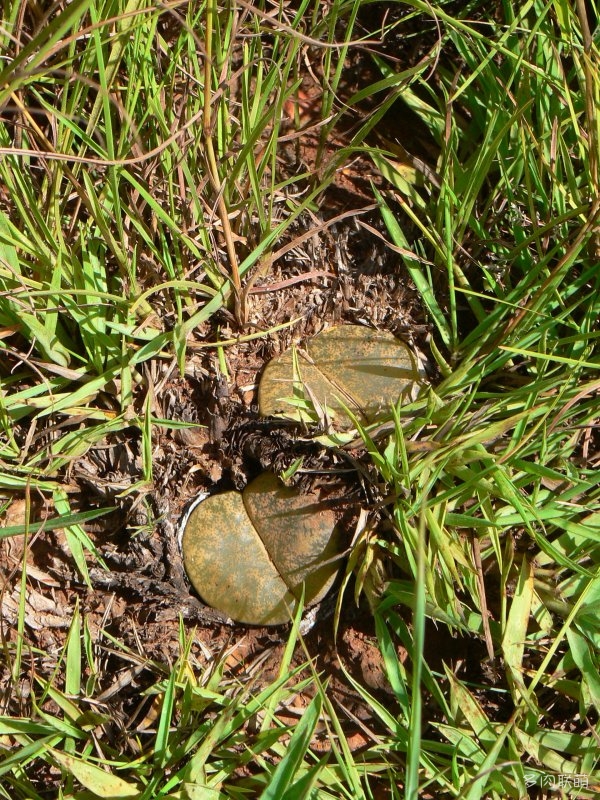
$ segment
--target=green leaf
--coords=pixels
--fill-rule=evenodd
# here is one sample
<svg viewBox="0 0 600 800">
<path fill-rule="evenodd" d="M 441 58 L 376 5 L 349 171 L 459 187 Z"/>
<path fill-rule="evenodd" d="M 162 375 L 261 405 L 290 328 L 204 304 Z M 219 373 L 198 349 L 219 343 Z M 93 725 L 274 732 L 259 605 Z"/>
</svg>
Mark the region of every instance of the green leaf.
<svg viewBox="0 0 600 800">
<path fill-rule="evenodd" d="M 584 697 L 584 688 L 590 701 L 594 706 L 597 712 L 600 712 L 600 683 L 598 659 L 598 653 L 594 654 L 585 638 L 571 627 L 567 630 L 566 635 L 570 648 L 570 652 L 575 662 L 581 673 L 582 679 L 582 700 Z"/>
<path fill-rule="evenodd" d="M 525 687 L 523 676 L 524 668 L 523 663 L 528 627 L 531 615 L 534 587 L 534 578 L 532 564 L 524 557 L 521 566 L 519 577 L 508 615 L 502 643 L 502 649 L 515 702 L 518 702 L 521 698 L 531 703 Z"/>
<path fill-rule="evenodd" d="M 316 695 L 302 716 L 295 729 L 284 756 L 279 763 L 270 777 L 268 786 L 261 795 L 261 800 L 280 800 L 291 785 L 308 750 L 315 728 L 320 716 L 322 702 L 320 695 Z"/>
<path fill-rule="evenodd" d="M 140 793 L 138 786 L 121 778 L 106 770 L 70 755 L 65 754 L 51 747 L 49 751 L 57 762 L 89 791 L 97 797 L 104 798 L 108 800 L 120 800 L 120 798 L 138 798 Z"/>
<path fill-rule="evenodd" d="M 90 521 L 113 511 L 111 508 L 102 508 L 83 512 L 67 513 L 61 516 L 51 518 L 37 522 L 32 521 L 29 525 L 22 524 L 0 528 L 0 538 L 4 538 L 23 534 L 34 529 L 41 528 L 47 531 L 70 527 Z M 49 490 L 56 490 L 55 484 L 49 484 L 45 487 Z M 23 479 L 23 484 L 27 483 L 26 479 Z"/>
<path fill-rule="evenodd" d="M 61 343 L 53 332 L 48 330 L 46 326 L 40 322 L 36 316 L 28 312 L 20 312 L 19 317 L 28 339 L 34 340 L 42 355 L 52 363 L 64 367 L 68 367 L 70 363 L 70 356 L 69 352 Z"/>
<path fill-rule="evenodd" d="M 424 267 L 417 259 L 409 256 L 410 248 L 405 236 L 396 218 L 380 193 L 375 190 L 376 197 L 380 205 L 382 216 L 394 245 L 399 248 L 402 259 L 432 318 L 445 345 L 450 348 L 452 341 L 452 333 L 447 321 L 446 315 L 442 310 L 437 300 L 429 278 L 425 274 Z"/>
</svg>

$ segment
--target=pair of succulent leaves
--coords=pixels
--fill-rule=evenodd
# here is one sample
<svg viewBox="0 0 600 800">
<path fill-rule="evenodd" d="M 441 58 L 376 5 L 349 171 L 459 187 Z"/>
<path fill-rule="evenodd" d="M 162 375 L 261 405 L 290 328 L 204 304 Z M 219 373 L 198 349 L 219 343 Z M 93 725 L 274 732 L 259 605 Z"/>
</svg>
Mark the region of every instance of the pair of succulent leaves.
<svg viewBox="0 0 600 800">
<path fill-rule="evenodd" d="M 190 581 L 204 602 L 236 621 L 245 624 L 276 625 L 289 622 L 302 595 L 307 606 L 320 601 L 331 588 L 341 564 L 341 539 L 334 513 L 325 507 L 318 496 L 302 494 L 286 487 L 272 473 L 263 473 L 246 487 L 242 493 L 232 491 L 210 496 L 196 505 L 186 520 L 182 538 L 184 564 Z M 292 348 L 270 362 L 265 369 L 259 387 L 259 410 L 261 415 L 307 420 L 320 416 L 341 430 L 354 427 L 353 415 L 362 425 L 374 422 L 400 399 L 412 393 L 420 378 L 418 367 L 410 348 L 390 334 L 354 325 L 343 325 L 326 330 L 309 340 L 305 349 Z"/>
</svg>

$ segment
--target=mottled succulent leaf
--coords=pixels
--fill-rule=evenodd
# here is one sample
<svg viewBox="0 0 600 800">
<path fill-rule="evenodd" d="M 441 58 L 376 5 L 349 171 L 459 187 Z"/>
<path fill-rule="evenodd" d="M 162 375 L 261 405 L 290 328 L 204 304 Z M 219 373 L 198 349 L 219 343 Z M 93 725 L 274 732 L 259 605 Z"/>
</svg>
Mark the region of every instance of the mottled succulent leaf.
<svg viewBox="0 0 600 800">
<path fill-rule="evenodd" d="M 307 604 L 318 602 L 330 589 L 339 568 L 339 546 L 333 511 L 324 507 L 322 502 L 316 495 L 305 495 L 286 487 L 271 473 L 265 472 L 247 487 L 243 494 L 244 503 L 249 516 L 259 532 L 263 543 L 284 581 L 296 598 L 300 598 L 303 582 Z"/>
<path fill-rule="evenodd" d="M 344 398 L 344 393 L 317 368 L 304 351 L 291 348 L 270 362 L 265 369 L 259 387 L 259 409 L 262 416 L 278 416 L 294 420 L 308 422 L 317 420 L 324 409 L 334 422 L 340 420 L 342 425 L 347 418 L 344 406 L 340 401 L 340 396 L 350 403 L 351 408 L 355 413 L 360 414 L 358 407 L 348 398 Z"/>
<path fill-rule="evenodd" d="M 187 520 L 182 538 L 182 550 L 185 568 L 192 584 L 205 603 L 241 623 L 275 625 L 290 621 L 303 589 L 306 605 L 318 602 L 332 586 L 339 568 L 339 544 L 333 511 L 324 508 L 317 495 L 304 495 L 295 490 L 286 488 L 272 473 L 263 473 L 248 486 L 243 493 L 227 492 L 206 498 L 193 509 Z"/>
<path fill-rule="evenodd" d="M 307 419 L 307 415 L 299 406 L 299 399 L 323 407 L 336 426 L 342 429 L 354 425 L 345 410 L 350 410 L 360 422 L 370 423 L 389 412 L 390 407 L 403 397 L 411 395 L 420 377 L 414 356 L 408 346 L 387 332 L 374 330 L 361 326 L 343 325 L 328 329 L 309 340 L 304 351 L 299 350 L 295 359 L 293 350 L 286 351 L 267 365 L 261 380 L 259 390 L 259 410 L 263 416 L 281 416 L 292 419 Z"/>
<path fill-rule="evenodd" d="M 182 550 L 185 567 L 190 581 L 205 603 L 238 622 L 250 624 L 277 624 L 289 620 L 288 606 L 292 607 L 294 599 L 270 558 L 246 511 L 241 494 L 237 492 L 226 492 L 206 498 L 194 509 L 187 522 L 182 540 Z"/>
</svg>

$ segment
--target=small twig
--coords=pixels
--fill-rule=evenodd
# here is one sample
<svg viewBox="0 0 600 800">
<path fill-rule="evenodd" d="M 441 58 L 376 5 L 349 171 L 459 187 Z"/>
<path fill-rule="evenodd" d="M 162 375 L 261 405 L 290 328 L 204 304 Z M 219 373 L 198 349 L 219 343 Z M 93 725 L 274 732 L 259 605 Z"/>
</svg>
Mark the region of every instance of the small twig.
<svg viewBox="0 0 600 800">
<path fill-rule="evenodd" d="M 318 277 L 324 277 L 334 279 L 338 279 L 335 273 L 323 270 L 313 270 L 308 272 L 297 275 L 284 280 L 278 281 L 268 285 L 259 287 L 253 286 L 249 290 L 248 294 L 263 294 L 278 291 L 298 283 L 308 280 L 313 280 Z"/>
</svg>

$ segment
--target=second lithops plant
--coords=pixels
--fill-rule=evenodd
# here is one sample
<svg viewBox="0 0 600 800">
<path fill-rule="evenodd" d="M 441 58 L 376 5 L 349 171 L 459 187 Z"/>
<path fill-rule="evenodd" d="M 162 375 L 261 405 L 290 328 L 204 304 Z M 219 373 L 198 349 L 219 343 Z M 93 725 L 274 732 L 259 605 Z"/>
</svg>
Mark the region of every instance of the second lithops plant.
<svg viewBox="0 0 600 800">
<path fill-rule="evenodd" d="M 304 348 L 291 348 L 270 362 L 265 369 L 259 387 L 259 412 L 265 416 L 276 416 L 307 421 L 315 412 L 326 414 L 335 427 L 342 429 L 353 426 L 348 410 L 362 423 L 372 423 L 401 398 L 410 396 L 422 378 L 415 357 L 409 347 L 390 333 L 353 325 L 342 325 L 325 330 L 308 341 Z"/>
<path fill-rule="evenodd" d="M 237 622 L 256 625 L 276 625 L 290 621 L 303 592 L 306 606 L 316 603 L 330 590 L 340 566 L 340 542 L 334 513 L 325 507 L 317 495 L 303 494 L 285 487 L 272 473 L 263 473 L 240 492 L 232 491 L 210 496 L 198 503 L 187 519 L 182 536 L 182 550 L 185 568 L 192 584 L 204 602 Z"/>
</svg>

